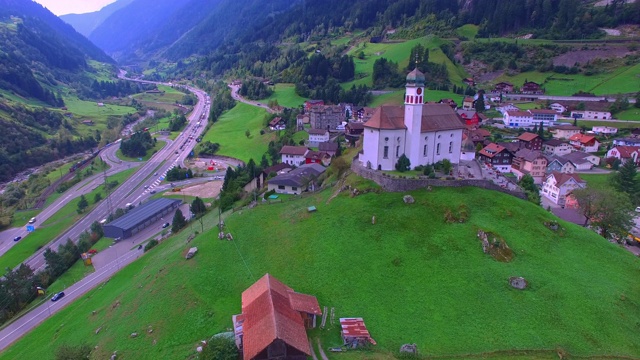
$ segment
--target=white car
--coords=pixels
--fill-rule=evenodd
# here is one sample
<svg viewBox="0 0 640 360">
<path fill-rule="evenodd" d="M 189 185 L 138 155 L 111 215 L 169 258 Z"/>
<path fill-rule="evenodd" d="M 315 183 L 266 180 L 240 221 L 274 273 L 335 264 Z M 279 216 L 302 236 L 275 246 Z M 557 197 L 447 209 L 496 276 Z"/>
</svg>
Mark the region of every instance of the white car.
<svg viewBox="0 0 640 360">
<path fill-rule="evenodd" d="M 635 212 L 640 212 L 640 207 L 636 207 L 635 210 Z"/>
</svg>

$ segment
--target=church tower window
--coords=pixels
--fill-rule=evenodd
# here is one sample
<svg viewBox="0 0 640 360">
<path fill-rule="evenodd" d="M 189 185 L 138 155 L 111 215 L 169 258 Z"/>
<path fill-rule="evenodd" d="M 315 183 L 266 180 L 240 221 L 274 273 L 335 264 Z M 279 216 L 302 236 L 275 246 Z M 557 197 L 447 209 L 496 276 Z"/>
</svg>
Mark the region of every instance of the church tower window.
<svg viewBox="0 0 640 360">
<path fill-rule="evenodd" d="M 426 144 L 425 143 L 423 150 L 423 156 L 425 157 L 427 156 L 427 152 L 428 148 Z"/>
<path fill-rule="evenodd" d="M 449 153 L 452 153 L 453 147 L 453 142 L 450 142 L 449 145 Z"/>
<path fill-rule="evenodd" d="M 436 154 L 439 155 L 440 155 L 440 145 L 442 144 L 438 143 L 436 149 Z"/>
</svg>

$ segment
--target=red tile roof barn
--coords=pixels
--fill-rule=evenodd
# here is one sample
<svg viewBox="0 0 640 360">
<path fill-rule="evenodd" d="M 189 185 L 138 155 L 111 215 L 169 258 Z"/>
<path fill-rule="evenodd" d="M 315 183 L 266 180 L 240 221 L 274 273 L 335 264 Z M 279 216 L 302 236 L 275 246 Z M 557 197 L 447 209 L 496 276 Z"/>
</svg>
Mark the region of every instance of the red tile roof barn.
<svg viewBox="0 0 640 360">
<path fill-rule="evenodd" d="M 289 291 L 289 298 L 291 306 L 294 310 L 318 315 L 323 315 L 316 297 L 310 295 Z"/>
<path fill-rule="evenodd" d="M 519 140 L 526 141 L 528 142 L 538 138 L 538 135 L 533 133 L 525 132 L 518 137 Z"/>
<path fill-rule="evenodd" d="M 270 275 L 268 273 L 242 293 L 242 313 L 244 317 L 243 330 L 243 359 L 248 360 L 254 358 L 276 340 L 280 339 L 288 345 L 308 355 L 311 354 L 303 319 L 298 311 L 293 308 L 290 296 L 294 293 L 295 304 L 301 308 L 315 310 L 314 307 L 320 310 L 314 297 L 307 295 L 300 297 L 293 290 Z M 315 302 L 306 297 L 314 298 Z"/>
</svg>

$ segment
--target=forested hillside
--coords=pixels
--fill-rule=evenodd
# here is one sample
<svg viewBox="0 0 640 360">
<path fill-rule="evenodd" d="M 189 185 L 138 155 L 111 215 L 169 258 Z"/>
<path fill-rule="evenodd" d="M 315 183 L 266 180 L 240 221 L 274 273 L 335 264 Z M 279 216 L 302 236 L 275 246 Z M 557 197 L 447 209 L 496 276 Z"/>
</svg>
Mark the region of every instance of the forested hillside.
<svg viewBox="0 0 640 360">
<path fill-rule="evenodd" d="M 91 33 L 103 22 L 115 12 L 120 9 L 125 7 L 130 4 L 134 0 L 119 0 L 102 8 L 101 10 L 89 13 L 79 14 L 70 14 L 59 16 L 62 20 L 71 25 L 80 33 L 88 38 Z"/>
</svg>

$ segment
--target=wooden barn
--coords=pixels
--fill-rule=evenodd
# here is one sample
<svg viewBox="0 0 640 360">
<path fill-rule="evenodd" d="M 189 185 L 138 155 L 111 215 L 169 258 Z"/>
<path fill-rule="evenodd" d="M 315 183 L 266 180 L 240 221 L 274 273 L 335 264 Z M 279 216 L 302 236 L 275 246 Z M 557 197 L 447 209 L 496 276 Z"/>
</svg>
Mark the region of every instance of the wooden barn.
<svg viewBox="0 0 640 360">
<path fill-rule="evenodd" d="M 235 339 L 244 360 L 305 360 L 312 354 L 305 329 L 316 327 L 317 317 L 322 314 L 317 299 L 313 296 L 296 292 L 269 274 L 267 274 L 242 293 L 242 314 L 233 316 Z"/>
</svg>

